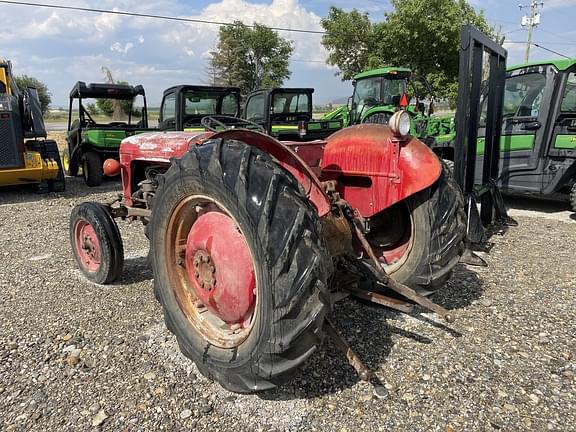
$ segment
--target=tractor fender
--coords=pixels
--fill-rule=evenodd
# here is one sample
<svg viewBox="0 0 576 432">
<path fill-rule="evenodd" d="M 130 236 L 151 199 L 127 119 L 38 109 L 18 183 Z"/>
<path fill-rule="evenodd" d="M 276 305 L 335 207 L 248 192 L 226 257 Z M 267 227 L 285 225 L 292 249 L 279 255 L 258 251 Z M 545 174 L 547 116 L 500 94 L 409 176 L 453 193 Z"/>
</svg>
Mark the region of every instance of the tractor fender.
<svg viewBox="0 0 576 432">
<path fill-rule="evenodd" d="M 363 217 L 370 217 L 416 193 L 429 187 L 437 181 L 442 171 L 441 163 L 432 150 L 416 138 L 409 136 L 403 139 L 394 136 L 389 127 L 376 124 L 363 124 L 343 129 L 327 138 L 321 166 L 321 181 L 336 180 L 338 193 L 353 207 L 357 209 Z"/>
<path fill-rule="evenodd" d="M 244 129 L 230 129 L 215 134 L 211 139 L 230 139 L 242 141 L 246 144 L 259 149 L 275 158 L 281 166 L 290 172 L 298 181 L 302 186 L 307 196 L 315 206 L 320 217 L 325 215 L 331 210 L 331 204 L 318 178 L 307 164 L 292 150 L 288 147 L 272 137 L 261 133 Z"/>
</svg>

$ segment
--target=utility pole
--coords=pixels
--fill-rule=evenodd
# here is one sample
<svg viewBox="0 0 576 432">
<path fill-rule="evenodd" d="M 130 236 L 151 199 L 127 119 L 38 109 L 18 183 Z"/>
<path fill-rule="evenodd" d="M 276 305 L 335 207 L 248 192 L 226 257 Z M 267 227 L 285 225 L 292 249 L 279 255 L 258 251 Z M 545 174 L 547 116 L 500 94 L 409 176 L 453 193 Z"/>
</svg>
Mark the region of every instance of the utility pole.
<svg viewBox="0 0 576 432">
<path fill-rule="evenodd" d="M 533 29 L 539 25 L 540 21 L 540 13 L 537 12 L 538 7 L 543 8 L 543 1 L 532 0 L 529 5 L 525 5 L 519 4 L 520 11 L 525 8 L 530 8 L 530 15 L 524 15 L 522 18 L 521 25 L 528 28 L 528 37 L 525 54 L 525 63 L 528 63 L 529 57 L 530 47 L 532 43 L 532 35 Z"/>
</svg>

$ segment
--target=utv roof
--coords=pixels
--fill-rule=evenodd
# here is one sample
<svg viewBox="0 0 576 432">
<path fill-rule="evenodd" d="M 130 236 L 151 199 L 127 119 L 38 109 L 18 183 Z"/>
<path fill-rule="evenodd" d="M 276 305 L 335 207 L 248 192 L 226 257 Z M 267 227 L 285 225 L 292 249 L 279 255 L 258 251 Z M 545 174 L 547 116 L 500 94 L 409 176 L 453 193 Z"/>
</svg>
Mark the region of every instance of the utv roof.
<svg viewBox="0 0 576 432">
<path fill-rule="evenodd" d="M 551 60 L 547 60 L 531 62 L 517 65 L 514 65 L 507 68 L 507 71 L 511 71 L 527 67 L 534 66 L 554 65 L 558 70 L 563 71 L 568 69 L 575 65 L 576 65 L 576 58 L 570 58 L 572 59 Z"/>
<path fill-rule="evenodd" d="M 314 93 L 315 89 L 313 88 L 282 88 L 276 87 L 278 88 L 264 88 L 251 92 L 254 93 L 263 92 L 288 93 Z"/>
<path fill-rule="evenodd" d="M 229 93 L 231 92 L 240 93 L 240 87 L 211 86 L 191 85 L 182 84 L 170 87 L 164 91 L 164 95 L 165 94 L 169 93 L 175 90 L 179 91 L 184 89 L 187 90 L 200 91 L 211 92 L 209 91 L 216 92 Z"/>
<path fill-rule="evenodd" d="M 403 67 L 382 67 L 384 68 L 375 69 L 362 72 L 354 76 L 354 80 L 362 79 L 365 78 L 381 76 L 386 75 L 409 75 L 412 73 L 411 69 Z"/>
<path fill-rule="evenodd" d="M 70 98 L 93 98 L 97 99 L 102 98 L 106 99 L 129 100 L 134 98 L 139 95 L 145 96 L 145 89 L 140 85 L 134 86 L 118 84 L 94 83 L 87 84 L 84 82 L 78 81 L 72 89 L 70 93 Z"/>
</svg>

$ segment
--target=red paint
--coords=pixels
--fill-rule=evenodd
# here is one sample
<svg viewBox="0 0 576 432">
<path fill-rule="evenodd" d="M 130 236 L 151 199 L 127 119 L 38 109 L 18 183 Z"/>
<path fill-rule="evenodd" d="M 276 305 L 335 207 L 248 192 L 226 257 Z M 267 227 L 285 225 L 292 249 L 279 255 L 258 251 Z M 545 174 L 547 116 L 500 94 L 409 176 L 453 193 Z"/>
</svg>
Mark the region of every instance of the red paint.
<svg viewBox="0 0 576 432">
<path fill-rule="evenodd" d="M 364 124 L 343 129 L 330 136 L 323 154 L 321 180 L 341 180 L 343 176 L 352 176 L 369 177 L 373 183 L 368 188 L 338 184 L 338 190 L 342 197 L 364 217 L 370 217 L 417 192 L 429 187 L 440 177 L 441 165 L 436 155 L 425 144 L 410 136 L 405 140 L 400 140 L 394 137 L 389 127 L 375 124 Z"/>
<path fill-rule="evenodd" d="M 197 133 L 175 132 L 153 132 L 135 135 L 127 138 L 122 141 L 120 148 L 120 159 L 123 189 L 124 201 L 127 206 L 132 206 L 132 169 L 135 162 L 141 161 L 148 164 L 163 165 L 170 166 L 170 158 L 181 158 L 188 150 L 191 145 L 198 144 L 214 134 L 210 132 Z"/>
<path fill-rule="evenodd" d="M 188 276 L 198 297 L 211 312 L 227 323 L 231 324 L 242 323 L 249 319 L 254 310 L 256 298 L 255 293 L 256 287 L 252 257 L 246 241 L 234 222 L 230 217 L 223 213 L 212 211 L 199 216 L 193 225 L 187 237 L 185 263 Z M 216 281 L 214 288 L 210 290 L 202 288 L 194 274 L 196 270 L 193 264 L 194 258 L 199 251 L 207 252 L 215 269 L 214 277 Z"/>
<path fill-rule="evenodd" d="M 120 162 L 114 159 L 110 158 L 111 159 L 106 159 L 103 164 L 103 169 L 104 175 L 108 176 L 109 177 L 113 177 L 119 175 L 121 171 L 121 166 Z"/>
<path fill-rule="evenodd" d="M 236 139 L 246 143 L 259 149 L 275 158 L 281 166 L 291 173 L 300 183 L 311 202 L 316 206 L 319 215 L 323 216 L 329 212 L 331 207 L 330 202 L 314 171 L 307 164 L 297 153 L 290 149 L 296 146 L 301 147 L 311 146 L 316 148 L 313 152 L 318 152 L 320 147 L 326 144 L 322 141 L 307 143 L 283 143 L 267 135 L 257 132 L 239 129 L 230 129 L 217 134 L 212 138 Z"/>
<path fill-rule="evenodd" d="M 90 223 L 83 219 L 79 219 L 76 223 L 73 230 L 74 234 L 76 254 L 80 259 L 84 268 L 89 272 L 97 272 L 100 266 L 100 244 L 96 232 Z M 91 249 L 87 249 L 89 245 Z"/>
</svg>

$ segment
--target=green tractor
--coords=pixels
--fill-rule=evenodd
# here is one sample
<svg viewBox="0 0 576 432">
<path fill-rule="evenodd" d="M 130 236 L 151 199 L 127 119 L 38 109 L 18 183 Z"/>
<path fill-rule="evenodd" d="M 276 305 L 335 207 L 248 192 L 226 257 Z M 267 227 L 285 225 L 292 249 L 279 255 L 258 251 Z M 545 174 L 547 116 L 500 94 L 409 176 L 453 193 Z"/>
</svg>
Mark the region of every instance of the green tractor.
<svg viewBox="0 0 576 432">
<path fill-rule="evenodd" d="M 342 128 L 342 120 L 338 119 L 324 120 L 313 120 L 313 109 L 312 100 L 313 88 L 273 88 L 255 91 L 248 95 L 243 115 L 244 119 L 260 125 L 267 133 L 281 141 L 309 141 L 317 139 L 323 139 Z"/>
<path fill-rule="evenodd" d="M 504 192 L 570 200 L 571 208 L 576 212 L 576 59 L 533 62 L 507 68 L 500 142 L 500 170 L 499 183 Z M 484 97 L 480 118 L 477 145 L 477 155 L 484 155 L 487 105 Z M 432 147 L 435 152 L 443 158 L 450 159 L 454 152 L 454 143 L 435 143 Z M 482 171 L 482 157 L 476 159 L 476 181 L 479 181 Z"/>
<path fill-rule="evenodd" d="M 344 126 L 365 123 L 377 123 L 387 125 L 392 115 L 400 109 L 405 109 L 411 116 L 411 134 L 424 141 L 433 140 L 444 142 L 453 140 L 454 132 L 454 123 L 451 116 L 433 116 L 434 110 L 434 98 L 432 90 L 428 82 L 423 78 L 419 77 L 415 78 L 410 68 L 400 67 L 385 67 L 377 69 L 365 71 L 356 75 L 353 82 L 354 92 L 348 103 L 325 115 L 322 120 L 341 120 Z M 414 97 L 412 102 L 409 96 L 410 92 Z"/>
<path fill-rule="evenodd" d="M 148 118 L 145 91 L 141 85 L 134 86 L 119 84 L 107 84 L 93 83 L 88 85 L 83 82 L 77 82 L 70 93 L 70 98 L 67 137 L 67 148 L 63 151 L 62 159 L 64 167 L 68 175 L 77 176 L 81 167 L 84 180 L 88 186 L 99 186 L 103 179 L 103 161 L 110 158 L 118 160 L 120 142 L 125 138 L 132 135 L 148 131 Z M 129 101 L 130 105 L 125 119 L 120 118 L 107 122 L 99 122 L 95 120 L 83 103 L 87 99 L 104 99 L 111 100 L 113 105 L 117 104 L 114 111 L 122 111 L 116 107 L 123 101 Z M 143 106 L 139 117 L 135 118 L 134 101 L 140 95 L 143 100 Z M 73 119 L 74 101 L 78 101 L 77 118 Z"/>
</svg>

